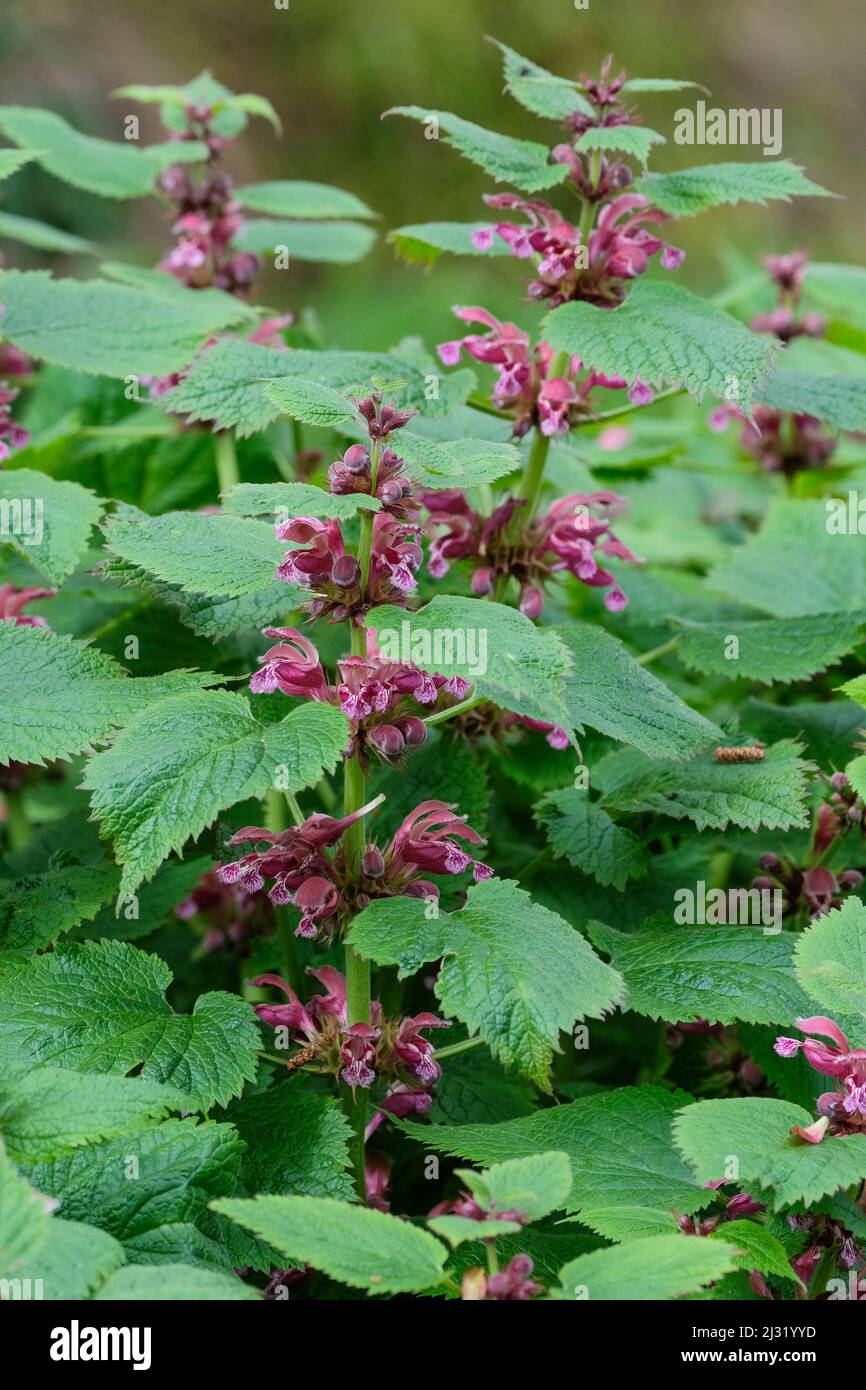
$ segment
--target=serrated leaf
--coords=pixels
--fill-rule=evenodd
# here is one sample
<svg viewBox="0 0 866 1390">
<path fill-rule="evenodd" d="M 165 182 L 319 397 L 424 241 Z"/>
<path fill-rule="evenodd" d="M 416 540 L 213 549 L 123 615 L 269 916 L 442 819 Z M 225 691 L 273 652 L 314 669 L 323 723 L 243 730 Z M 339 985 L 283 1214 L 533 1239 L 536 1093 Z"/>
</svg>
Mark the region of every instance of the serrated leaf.
<svg viewBox="0 0 866 1390">
<path fill-rule="evenodd" d="M 44 473 L 22 468 L 0 473 L 0 513 L 5 523 L 0 531 L 0 538 L 26 559 L 52 584 L 59 585 L 75 568 L 86 548 L 92 528 L 102 515 L 102 501 L 87 489 L 72 481 L 58 481 Z"/>
<path fill-rule="evenodd" d="M 24 1264 L 18 1277 L 32 1279 L 34 1288 L 40 1280 L 41 1297 L 49 1301 L 80 1301 L 90 1298 L 100 1287 L 125 1261 L 124 1249 L 119 1242 L 96 1226 L 55 1216 L 48 1223 L 46 1240 L 37 1258 Z"/>
<path fill-rule="evenodd" d="M 176 671 L 163 676 L 129 679 L 109 656 L 78 641 L 43 628 L 15 625 L 0 622 L 0 764 L 10 760 L 40 764 L 47 760 L 66 758 L 101 740 L 140 709 L 164 697 L 219 682 L 223 678 L 211 673 Z"/>
<path fill-rule="evenodd" d="M 666 143 L 666 137 L 652 129 L 635 125 L 617 125 L 613 126 L 593 126 L 586 130 L 577 141 L 575 147 L 579 153 L 596 150 L 621 152 L 645 165 L 653 145 Z"/>
<path fill-rule="evenodd" d="M 624 977 L 628 992 L 623 1008 L 672 1023 L 700 1019 L 727 1024 L 739 1021 L 791 1025 L 808 1001 L 793 974 L 794 938 L 789 932 L 773 935 L 751 926 L 647 926 L 630 935 L 593 921 L 587 930 L 596 947 L 610 955 L 611 963 Z"/>
<path fill-rule="evenodd" d="M 315 219 L 369 217 L 376 216 L 369 207 L 353 194 L 342 189 L 315 182 L 276 180 L 242 186 L 234 190 L 234 196 L 241 205 L 249 210 L 279 218 Z"/>
<path fill-rule="evenodd" d="M 790 1134 L 792 1126 L 806 1127 L 814 1123 L 814 1116 L 799 1106 L 781 1100 L 743 1097 L 723 1100 L 700 1101 L 680 1112 L 673 1123 L 676 1144 L 695 1172 L 698 1181 L 706 1182 L 723 1175 L 732 1155 L 739 1161 L 739 1179 L 745 1186 L 752 1182 L 774 1189 L 778 1203 L 809 1202 L 866 1178 L 866 1135 L 858 1134 L 831 1138 L 812 1145 Z"/>
<path fill-rule="evenodd" d="M 364 224 L 347 221 L 294 221 L 279 219 L 257 218 L 245 222 L 234 243 L 239 249 L 263 256 L 270 256 L 285 248 L 290 260 L 343 264 L 353 263 L 363 258 L 372 247 L 376 239 L 376 231 Z"/>
<path fill-rule="evenodd" d="M 136 1264 L 124 1266 L 113 1274 L 94 1297 L 96 1301 L 131 1301 L 136 1303 L 158 1301 L 191 1301 L 196 1302 L 221 1301 L 260 1301 L 261 1293 L 231 1274 L 184 1264 L 163 1263 L 155 1265 Z"/>
<path fill-rule="evenodd" d="M 152 576 L 117 556 L 108 555 L 98 569 L 101 576 L 127 587 L 143 590 L 157 600 L 177 608 L 182 622 L 198 635 L 217 640 L 243 631 L 271 626 L 284 618 L 289 598 L 284 580 L 274 580 L 266 587 L 253 593 L 234 596 L 187 593 L 176 586 Z"/>
<path fill-rule="evenodd" d="M 49 1226 L 48 1212 L 53 1205 L 42 1193 L 34 1190 L 0 1148 L 0 1278 L 21 1277 L 23 1271 L 40 1253 L 46 1242 Z"/>
<path fill-rule="evenodd" d="M 189 1097 L 175 1089 L 133 1078 L 111 1075 L 93 1075 L 47 1066 L 36 1066 L 27 1073 L 12 1067 L 0 1082 L 0 1133 L 12 1160 L 22 1163 L 54 1158 L 86 1144 L 132 1132 L 152 1120 L 159 1120 L 189 1106 Z"/>
<path fill-rule="evenodd" d="M 708 581 L 712 588 L 749 607 L 777 617 L 795 617 L 814 614 L 857 613 L 866 607 L 866 549 L 859 534 L 828 530 L 832 520 L 833 500 L 779 498 L 771 504 L 761 529 L 711 570 Z M 845 502 L 834 504 L 844 512 Z"/>
<path fill-rule="evenodd" d="M 664 78 L 648 78 L 630 77 L 624 82 L 622 90 L 637 93 L 667 93 L 692 88 L 697 88 L 706 91 L 702 84 L 688 80 Z"/>
<path fill-rule="evenodd" d="M 578 112 L 589 115 L 593 115 L 593 108 L 569 80 L 554 75 L 542 67 L 527 59 L 500 41 L 493 39 L 503 56 L 503 75 L 506 87 L 512 97 L 527 110 L 539 116 L 560 121 Z"/>
<path fill-rule="evenodd" d="M 861 755 L 847 764 L 845 771 L 850 785 L 861 800 L 866 799 L 866 756 Z"/>
<path fill-rule="evenodd" d="M 170 859 L 162 865 L 151 882 L 141 886 L 133 903 L 112 901 L 103 906 L 92 921 L 78 926 L 75 934 L 77 940 L 94 940 L 116 937 L 129 941 L 148 936 L 162 926 L 166 919 L 175 920 L 174 909 L 186 900 L 203 875 L 213 868 L 213 860 L 208 854 L 186 860 Z M 114 866 L 115 880 L 119 883 L 117 867 Z"/>
<path fill-rule="evenodd" d="M 183 414 L 193 420 L 211 421 L 216 429 L 235 428 L 241 437 L 260 431 L 279 415 L 279 409 L 264 395 L 263 382 L 293 375 L 311 378 L 338 391 L 365 395 L 374 377 L 407 382 L 394 396 L 400 406 L 422 406 L 429 415 L 436 413 L 424 396 L 427 383 L 425 372 L 396 356 L 382 353 L 296 350 L 280 351 L 238 339 L 226 338 L 217 342 L 190 367 L 180 384 L 162 399 L 162 404 L 173 413 Z"/>
<path fill-rule="evenodd" d="M 439 595 L 422 609 L 410 614 L 391 606 L 376 608 L 369 615 L 367 624 L 377 632 L 377 641 L 388 659 L 410 661 L 428 672 L 460 676 L 474 683 L 477 691 L 501 707 L 557 724 L 569 724 L 564 701 L 565 680 L 572 664 L 568 652 L 555 633 L 537 628 L 524 615 L 503 605 L 478 599 Z"/>
<path fill-rule="evenodd" d="M 670 1122 L 686 1098 L 683 1092 L 669 1092 L 657 1086 L 623 1087 L 494 1125 L 424 1125 L 403 1123 L 404 1130 L 429 1147 L 483 1164 L 554 1150 L 567 1152 L 572 1166 L 573 1185 L 566 1205 L 568 1210 L 628 1205 L 671 1208 L 690 1214 L 706 1203 L 707 1198 L 674 1148 Z"/>
<path fill-rule="evenodd" d="M 343 1283 L 366 1290 L 371 1294 L 422 1291 L 440 1285 L 447 1249 L 429 1233 L 385 1213 L 328 1199 L 303 1196 L 262 1196 L 251 1200 L 223 1199 L 212 1203 L 212 1208 L 267 1240 L 290 1260 L 310 1264 Z"/>
<path fill-rule="evenodd" d="M 413 106 L 397 106 L 389 110 L 385 115 L 402 115 L 425 124 L 435 121 L 439 130 L 444 133 L 444 140 L 465 157 L 480 167 L 498 182 L 506 182 L 526 193 L 536 193 L 563 183 L 567 175 L 567 167 L 550 163 L 550 152 L 548 147 L 539 143 L 509 137 L 486 129 L 450 113 Z"/>
<path fill-rule="evenodd" d="M 691 216 L 712 207 L 744 201 L 764 205 L 770 200 L 790 201 L 793 196 L 834 196 L 805 176 L 801 167 L 787 160 L 754 162 L 724 162 L 666 173 L 648 173 L 636 180 L 636 189 L 647 197 L 655 207 L 675 217 Z"/>
<path fill-rule="evenodd" d="M 719 1279 L 735 1267 L 734 1253 L 720 1244 L 676 1234 L 647 1236 L 622 1245 L 589 1253 L 569 1262 L 559 1273 L 560 1285 L 553 1295 L 556 1299 L 599 1301 L 651 1301 L 679 1298 Z"/>
<path fill-rule="evenodd" d="M 489 228 L 490 222 L 477 222 L 465 224 L 450 222 L 431 222 L 423 224 L 410 224 L 392 230 L 386 239 L 393 244 L 398 255 L 410 262 L 418 261 L 431 266 L 443 252 L 461 255 L 509 255 L 508 247 L 499 239 L 495 239 L 489 250 L 481 250 L 473 244 L 472 237 L 474 233 Z"/>
<path fill-rule="evenodd" d="M 7 238 L 41 250 L 63 254 L 95 254 L 96 249 L 92 243 L 82 238 L 38 220 L 0 211 L 0 238 Z"/>
<path fill-rule="evenodd" d="M 34 357 L 79 371 L 116 378 L 164 375 L 187 367 L 205 338 L 244 319 L 247 311 L 235 308 L 229 295 L 216 300 L 192 294 L 183 298 L 101 280 L 79 281 L 52 278 L 46 271 L 0 271 L 0 302 L 4 303 L 3 335 Z"/>
<path fill-rule="evenodd" d="M 21 149 L 1 149 L 0 154 L 0 180 L 4 180 L 15 172 L 25 164 L 35 160 L 40 151 Z"/>
<path fill-rule="evenodd" d="M 268 99 L 257 93 L 242 93 L 240 94 L 231 94 L 219 102 L 215 103 L 215 109 L 218 115 L 221 110 L 235 111 L 250 115 L 259 116 L 269 121 L 278 135 L 282 134 L 282 126 L 274 107 Z"/>
<path fill-rule="evenodd" d="M 563 857 L 604 886 L 612 886 L 621 891 L 629 878 L 640 878 L 646 873 L 650 862 L 648 853 L 636 835 L 628 829 L 618 826 L 597 803 L 590 800 L 586 792 L 568 787 L 550 793 L 536 805 L 535 816 L 544 827 L 554 856 Z"/>
<path fill-rule="evenodd" d="M 185 1119 L 168 1121 L 80 1149 L 52 1161 L 30 1165 L 26 1170 L 32 1182 L 42 1191 L 62 1197 L 64 1218 L 93 1223 L 119 1240 L 133 1257 L 160 1229 L 181 1224 L 213 1227 L 207 1208 L 209 1200 L 235 1191 L 244 1149 L 231 1125 Z"/>
<path fill-rule="evenodd" d="M 766 1227 L 754 1221 L 740 1219 L 724 1222 L 709 1238 L 729 1243 L 735 1247 L 737 1267 L 750 1271 L 757 1269 L 761 1273 L 789 1279 L 795 1278 L 784 1246 Z"/>
<path fill-rule="evenodd" d="M 652 762 L 633 753 L 618 780 L 605 795 L 605 803 L 619 809 L 650 811 L 677 819 L 690 818 L 699 829 L 727 829 L 730 824 L 754 831 L 762 827 L 785 830 L 806 825 L 809 821 L 805 801 L 808 788 L 806 776 L 812 765 L 801 758 L 802 746 L 788 739 L 768 747 L 762 761 L 738 764 L 718 762 L 710 755 L 697 756 L 685 763 Z"/>
<path fill-rule="evenodd" d="M 687 666 L 704 673 L 733 679 L 748 679 L 768 684 L 803 680 L 837 663 L 862 641 L 866 612 L 848 614 L 828 613 L 759 621 L 728 620 L 721 623 L 685 623 L 676 652 Z M 736 656 L 728 657 L 732 637 L 737 641 Z"/>
<path fill-rule="evenodd" d="M 708 393 L 722 400 L 733 379 L 738 383 L 738 403 L 745 409 L 772 367 L 777 345 L 768 335 L 755 334 L 725 312 L 678 285 L 639 279 L 624 303 L 612 311 L 583 302 L 571 302 L 553 310 L 542 322 L 543 335 L 554 349 L 580 355 L 586 366 L 607 374 L 619 374 L 631 381 L 638 377 L 653 387 L 682 386 L 700 399 Z"/>
<path fill-rule="evenodd" d="M 133 198 L 152 192 L 157 175 L 172 163 L 204 161 L 208 154 L 206 146 L 200 142 L 168 142 L 150 147 L 141 147 L 130 141 L 113 142 L 81 134 L 56 113 L 33 107 L 1 106 L 0 111 L 0 132 L 14 143 L 27 149 L 27 156 L 38 161 L 49 173 L 78 188 L 109 198 Z"/>
<path fill-rule="evenodd" d="M 861 432 L 866 431 L 866 380 L 844 375 L 823 375 L 793 370 L 777 370 L 757 395 L 761 401 L 775 409 L 800 415 L 809 415 L 826 422 L 834 428 Z"/>
<path fill-rule="evenodd" d="M 496 1239 L 501 1236 L 520 1232 L 522 1228 L 520 1222 L 491 1218 L 478 1220 L 447 1213 L 436 1217 L 428 1218 L 427 1227 L 438 1236 L 448 1241 L 452 1248 L 456 1248 L 465 1242 Z"/>
<path fill-rule="evenodd" d="M 535 1222 L 564 1207 L 570 1193 L 572 1184 L 570 1163 L 567 1155 L 560 1151 L 548 1151 L 495 1164 L 480 1175 L 486 1202 L 495 1211 L 517 1210 L 529 1221 Z M 457 1176 L 465 1178 L 466 1174 L 456 1169 Z"/>
<path fill-rule="evenodd" d="M 71 863 L 47 864 L 42 873 L 28 873 L 0 879 L 0 956 L 30 955 L 49 946 L 58 936 L 95 916 L 103 904 L 116 896 L 119 883 L 118 871 L 114 864 L 106 861 L 92 864 Z"/>
<path fill-rule="evenodd" d="M 521 467 L 521 457 L 517 448 L 511 444 L 471 438 L 451 441 L 435 441 L 404 429 L 394 446 L 405 461 L 407 474 L 420 486 L 434 490 L 455 487 L 465 488 L 493 482 Z"/>
<path fill-rule="evenodd" d="M 353 1201 L 355 1193 L 349 1166 L 348 1144 L 352 1131 L 336 1100 L 304 1091 L 299 1079 L 294 1078 L 258 1094 L 246 1097 L 232 1106 L 228 1116 L 248 1148 L 241 1175 L 247 1190 L 261 1194 L 296 1194 Z"/>
<path fill-rule="evenodd" d="M 606 1207 L 582 1207 L 578 1216 L 570 1219 L 583 1225 L 612 1241 L 625 1242 L 649 1236 L 677 1233 L 679 1227 L 671 1209 L 624 1205 Z"/>
<path fill-rule="evenodd" d="M 271 585 L 285 548 L 275 537 L 271 528 L 260 522 L 239 517 L 189 512 L 172 512 L 154 517 L 110 517 L 105 526 L 106 544 L 109 551 L 131 564 L 187 592 L 198 595 L 236 597 L 261 591 Z"/>
<path fill-rule="evenodd" d="M 804 990 L 826 1012 L 833 1015 L 866 1013 L 866 905 L 853 894 L 838 908 L 826 913 L 815 921 L 798 937 L 795 952 L 795 969 L 797 977 Z"/>
<path fill-rule="evenodd" d="M 288 517 L 336 518 L 340 520 L 349 520 L 360 510 L 378 511 L 382 505 L 378 499 L 361 493 L 334 494 L 314 485 L 299 482 L 268 484 L 238 484 L 221 496 L 225 513 L 247 517 L 266 515 Z"/>
<path fill-rule="evenodd" d="M 132 719 L 110 747 L 90 760 L 82 785 L 92 792 L 93 814 L 114 843 L 116 856 L 123 869 L 120 892 L 126 895 L 152 874 L 172 850 L 177 851 L 214 821 L 219 812 L 251 796 L 262 796 L 273 785 L 277 770 L 282 768 L 286 789 L 297 791 L 318 781 L 324 771 L 333 772 L 349 737 L 345 714 L 328 704 L 310 703 L 294 709 L 279 723 L 261 726 L 243 696 L 225 691 L 202 691 L 167 699 Z"/>
<path fill-rule="evenodd" d="M 199 996 L 191 1016 L 175 1014 L 163 996 L 173 977 L 163 961 L 121 941 L 58 945 L 52 954 L 36 957 L 26 963 L 6 962 L 0 968 L 0 998 L 3 1002 L 0 1041 L 5 1055 L 14 1063 L 25 1058 L 75 1071 L 127 1073 L 140 1066 L 143 1079 L 166 1084 L 188 1096 L 191 1109 L 223 1105 L 255 1076 L 259 1033 L 250 1005 L 238 997 L 217 991 Z"/>
<path fill-rule="evenodd" d="M 558 1048 L 560 1030 L 569 1031 L 577 1019 L 601 1016 L 622 998 L 620 976 L 600 962 L 582 936 L 551 911 L 535 903 L 515 882 L 492 879 L 470 888 L 464 909 L 427 921 L 423 902 L 403 899 L 377 899 L 353 920 L 349 938 L 359 951 L 380 964 L 397 964 L 404 975 L 415 971 L 422 963 L 444 957 L 435 988 L 444 1011 L 466 1023 L 471 1034 L 479 1032 L 499 1059 L 547 1089 L 552 1053 Z"/>
<path fill-rule="evenodd" d="M 356 420 L 356 409 L 347 397 L 315 380 L 298 376 L 283 378 L 263 386 L 264 394 L 283 413 L 296 420 L 323 428 L 336 428 Z"/>
<path fill-rule="evenodd" d="M 640 666 L 617 639 L 600 627 L 582 623 L 568 625 L 555 630 L 574 658 L 573 671 L 566 679 L 566 700 L 572 724 L 579 728 L 586 724 L 615 739 L 632 745 L 653 758 L 686 759 L 722 738 L 721 729 L 688 706 L 645 667 Z"/>
</svg>

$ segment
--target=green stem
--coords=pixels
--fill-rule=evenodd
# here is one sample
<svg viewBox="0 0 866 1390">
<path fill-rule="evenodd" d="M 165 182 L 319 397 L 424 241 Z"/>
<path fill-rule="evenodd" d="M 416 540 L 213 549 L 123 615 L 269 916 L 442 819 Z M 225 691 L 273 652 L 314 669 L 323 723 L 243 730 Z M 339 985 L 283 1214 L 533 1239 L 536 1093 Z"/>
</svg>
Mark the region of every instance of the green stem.
<svg viewBox="0 0 866 1390">
<path fill-rule="evenodd" d="M 360 511 L 360 533 L 358 558 L 361 570 L 360 583 L 361 594 L 366 594 L 370 570 L 374 513 L 366 508 Z M 371 495 L 375 497 L 379 462 L 381 450 L 381 440 L 376 440 L 371 443 Z M 366 654 L 366 635 L 364 629 L 359 629 L 364 643 L 362 654 Z M 354 641 L 356 631 L 353 627 L 352 637 Z"/>
<path fill-rule="evenodd" d="M 240 482 L 240 476 L 237 459 L 234 434 L 230 429 L 214 433 L 215 458 L 218 489 L 221 495 Z"/>
<path fill-rule="evenodd" d="M 476 1048 L 484 1043 L 484 1038 L 477 1036 L 445 1047 L 436 1049 L 436 1059 L 452 1057 Z"/>
<path fill-rule="evenodd" d="M 6 819 L 5 823 L 8 837 L 8 843 L 10 851 L 15 851 L 23 848 L 29 841 L 31 837 L 31 828 L 24 811 L 22 797 L 20 791 L 6 791 L 4 795 L 6 810 Z"/>
<path fill-rule="evenodd" d="M 648 665 L 658 658 L 662 657 L 675 649 L 678 645 L 681 639 L 681 634 L 678 634 L 668 641 L 636 658 L 636 664 L 643 666 Z"/>
<path fill-rule="evenodd" d="M 584 201 L 579 227 L 580 241 L 583 245 L 587 244 L 595 218 L 596 203 L 587 196 Z M 601 164 L 601 151 L 596 150 L 591 153 L 589 171 L 589 181 L 593 190 L 597 187 Z"/>
<path fill-rule="evenodd" d="M 435 714 L 426 717 L 423 721 L 428 727 L 436 726 L 475 707 L 484 701 L 485 696 L 473 694 L 462 701 Z"/>
<path fill-rule="evenodd" d="M 295 924 L 288 908 L 284 906 L 274 906 L 278 942 L 280 943 L 284 978 L 295 992 L 299 993 L 302 986 L 302 974 L 296 951 Z M 282 793 L 274 788 L 268 788 L 265 799 L 265 824 L 267 829 L 275 833 L 280 833 L 288 827 L 287 808 L 292 810 L 297 824 L 302 824 L 303 818 L 292 793 Z"/>
<path fill-rule="evenodd" d="M 496 1239 L 495 1238 L 486 1239 L 484 1243 L 486 1248 L 488 1272 L 490 1276 L 496 1275 L 499 1271 L 498 1259 L 496 1249 Z"/>
</svg>

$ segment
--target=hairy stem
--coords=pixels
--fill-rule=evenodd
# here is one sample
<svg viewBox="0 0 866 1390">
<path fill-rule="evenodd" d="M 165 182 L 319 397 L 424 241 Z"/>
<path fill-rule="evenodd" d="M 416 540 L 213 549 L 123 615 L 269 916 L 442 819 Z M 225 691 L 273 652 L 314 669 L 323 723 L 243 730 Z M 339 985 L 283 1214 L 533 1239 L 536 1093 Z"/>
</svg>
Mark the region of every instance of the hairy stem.
<svg viewBox="0 0 866 1390">
<path fill-rule="evenodd" d="M 423 722 L 429 727 L 438 725 L 479 705 L 484 700 L 484 696 L 473 694 L 460 702 L 435 714 L 426 717 Z"/>
<path fill-rule="evenodd" d="M 283 974 L 286 981 L 297 994 L 302 985 L 301 969 L 297 958 L 296 941 L 292 916 L 287 907 L 276 905 L 274 909 L 278 939 L 281 950 Z M 296 824 L 301 824 L 304 820 L 292 793 L 283 794 L 275 788 L 269 788 L 265 798 L 265 824 L 267 829 L 275 833 L 280 833 L 286 829 L 288 824 L 287 809 L 292 811 Z"/>
<path fill-rule="evenodd" d="M 219 491 L 221 495 L 240 482 L 240 476 L 237 459 L 234 433 L 230 430 L 217 432 L 213 435 L 214 441 L 217 479 Z"/>
<path fill-rule="evenodd" d="M 643 666 L 647 666 L 657 659 L 673 651 L 678 645 L 682 636 L 678 634 L 662 644 L 636 658 L 636 664 Z"/>
</svg>

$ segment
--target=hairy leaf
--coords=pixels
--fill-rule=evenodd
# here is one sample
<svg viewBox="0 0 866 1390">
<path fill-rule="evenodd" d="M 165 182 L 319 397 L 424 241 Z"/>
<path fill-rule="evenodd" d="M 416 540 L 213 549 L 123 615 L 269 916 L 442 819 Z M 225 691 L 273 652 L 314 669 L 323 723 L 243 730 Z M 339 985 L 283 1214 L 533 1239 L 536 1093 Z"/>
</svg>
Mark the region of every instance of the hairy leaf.
<svg viewBox="0 0 866 1390">
<path fill-rule="evenodd" d="M 648 1236 L 611 1248 L 589 1253 L 569 1262 L 559 1273 L 560 1286 L 554 1295 L 560 1299 L 597 1301 L 608 1300 L 649 1301 L 678 1298 L 716 1281 L 736 1266 L 733 1252 L 716 1244 L 678 1234 Z"/>
<path fill-rule="evenodd" d="M 0 473 L 0 517 L 4 521 L 0 537 L 22 555 L 52 584 L 60 584 L 73 571 L 86 548 L 92 528 L 102 515 L 102 503 L 92 492 L 72 481 L 58 481 L 41 472 L 23 468 Z"/>
<path fill-rule="evenodd" d="M 848 614 L 830 613 L 778 619 L 747 621 L 733 619 L 720 623 L 685 623 L 676 652 L 687 665 L 706 674 L 758 681 L 765 684 L 803 680 L 837 663 L 861 641 L 866 612 Z M 736 648 L 730 643 L 736 638 Z"/>
<path fill-rule="evenodd" d="M 851 894 L 841 907 L 824 914 L 815 921 L 798 937 L 795 952 L 795 969 L 797 977 L 804 990 L 827 1014 L 866 1014 L 866 905 L 857 897 Z M 801 1016 L 808 1015 L 809 1010 L 804 1010 Z"/>
<path fill-rule="evenodd" d="M 787 160 L 751 162 L 724 162 L 666 173 L 647 173 L 636 181 L 636 189 L 648 198 L 655 207 L 675 217 L 690 216 L 721 204 L 735 204 L 742 201 L 766 205 L 766 201 L 779 199 L 789 202 L 793 196 L 834 196 L 805 176 L 801 167 Z"/>
<path fill-rule="evenodd" d="M 276 180 L 242 186 L 234 190 L 235 199 L 245 208 L 274 217 L 312 219 L 370 217 L 375 215 L 357 196 L 344 190 L 316 182 Z"/>
<path fill-rule="evenodd" d="M 549 148 L 539 143 L 506 136 L 486 129 L 450 113 L 413 106 L 396 106 L 385 115 L 403 115 L 429 126 L 432 121 L 443 134 L 444 140 L 497 181 L 511 184 L 526 193 L 537 193 L 563 183 L 567 175 L 566 166 L 549 163 Z"/>
</svg>

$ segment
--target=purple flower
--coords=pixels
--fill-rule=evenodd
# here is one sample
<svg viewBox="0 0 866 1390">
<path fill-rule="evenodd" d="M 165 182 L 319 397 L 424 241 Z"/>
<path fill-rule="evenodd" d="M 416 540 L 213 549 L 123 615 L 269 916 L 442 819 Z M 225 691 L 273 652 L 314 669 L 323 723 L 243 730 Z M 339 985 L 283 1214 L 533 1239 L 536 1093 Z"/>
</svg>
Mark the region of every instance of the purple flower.
<svg viewBox="0 0 866 1390">
<path fill-rule="evenodd" d="M 329 616 L 331 622 L 350 621 L 356 626 L 363 626 L 366 613 L 374 606 L 388 602 L 405 608 L 407 597 L 416 586 L 415 574 L 424 555 L 416 540 L 417 528 L 403 525 L 384 511 L 374 516 L 369 576 L 362 590 L 360 565 L 356 557 L 345 550 L 340 524 L 336 520 L 322 521 L 315 518 L 297 517 L 276 526 L 276 537 L 296 543 L 303 547 L 286 552 L 283 562 L 277 569 L 275 577 L 304 586 L 312 594 L 304 606 L 313 617 Z"/>
<path fill-rule="evenodd" d="M 782 1037 L 776 1038 L 775 1051 L 784 1058 L 790 1058 L 802 1051 L 811 1067 L 821 1074 L 837 1080 L 837 1090 L 823 1093 L 816 1103 L 822 1117 L 810 1127 L 796 1127 L 791 1131 L 810 1143 L 819 1143 L 827 1132 L 833 1135 L 866 1132 L 866 1049 L 852 1049 L 846 1036 L 832 1020 L 824 1015 L 795 1020 L 797 1028 L 805 1034 L 817 1033 L 831 1042 L 808 1036 L 802 1040 Z"/>
<path fill-rule="evenodd" d="M 402 1020 L 393 1041 L 394 1054 L 411 1077 L 426 1088 L 432 1087 L 441 1075 L 441 1068 L 435 1060 L 433 1045 L 420 1032 L 430 1028 L 450 1027 L 449 1023 L 430 1013 L 422 1013 L 414 1017 L 407 1017 Z"/>
<path fill-rule="evenodd" d="M 11 584 L 0 585 L 0 621 L 9 621 L 15 626 L 46 627 L 47 623 L 45 617 L 28 615 L 21 612 L 25 606 L 35 600 L 54 597 L 56 591 L 35 587 L 20 589 Z"/>
<path fill-rule="evenodd" d="M 381 1030 L 364 1023 L 355 1023 L 344 1031 L 340 1051 L 340 1057 L 343 1064 L 341 1079 L 354 1091 L 358 1087 L 369 1088 L 375 1080 L 375 1072 L 374 1068 L 376 1055 L 375 1042 L 380 1036 Z"/>
</svg>

